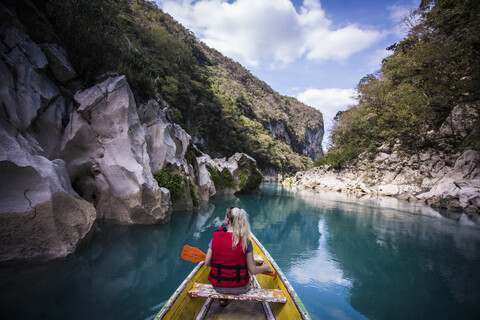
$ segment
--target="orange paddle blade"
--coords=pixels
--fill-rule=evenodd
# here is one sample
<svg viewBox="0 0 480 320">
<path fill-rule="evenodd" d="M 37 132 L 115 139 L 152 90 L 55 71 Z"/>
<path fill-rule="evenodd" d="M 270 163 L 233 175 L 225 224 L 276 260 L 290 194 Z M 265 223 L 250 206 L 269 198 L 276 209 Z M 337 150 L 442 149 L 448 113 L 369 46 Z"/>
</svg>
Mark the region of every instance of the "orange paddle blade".
<svg viewBox="0 0 480 320">
<path fill-rule="evenodd" d="M 201 251 L 200 249 L 186 245 L 185 245 L 181 253 L 181 258 L 187 261 L 190 261 L 195 263 L 200 262 L 205 260 L 206 254 Z"/>
<path fill-rule="evenodd" d="M 264 272 L 261 274 L 270 275 L 268 276 L 273 276 L 274 278 L 274 280 L 277 276 L 277 273 L 275 272 Z"/>
</svg>

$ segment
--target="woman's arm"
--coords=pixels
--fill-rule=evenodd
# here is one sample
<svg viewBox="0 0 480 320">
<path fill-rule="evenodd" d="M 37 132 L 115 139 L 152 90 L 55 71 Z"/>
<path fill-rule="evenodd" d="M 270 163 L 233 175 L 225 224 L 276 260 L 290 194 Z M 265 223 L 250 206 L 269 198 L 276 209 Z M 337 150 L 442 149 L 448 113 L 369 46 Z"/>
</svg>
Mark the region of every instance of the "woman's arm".
<svg viewBox="0 0 480 320">
<path fill-rule="evenodd" d="M 272 272 L 272 270 L 270 266 L 266 264 L 265 264 L 261 266 L 256 266 L 253 256 L 253 252 L 250 252 L 246 254 L 247 262 L 247 267 L 248 269 L 253 275 L 265 272 Z M 207 256 L 208 258 L 208 254 L 207 252 Z"/>
<path fill-rule="evenodd" d="M 212 250 L 210 247 L 207 252 L 205 260 L 205 264 L 207 267 L 211 267 L 212 257 Z"/>
</svg>

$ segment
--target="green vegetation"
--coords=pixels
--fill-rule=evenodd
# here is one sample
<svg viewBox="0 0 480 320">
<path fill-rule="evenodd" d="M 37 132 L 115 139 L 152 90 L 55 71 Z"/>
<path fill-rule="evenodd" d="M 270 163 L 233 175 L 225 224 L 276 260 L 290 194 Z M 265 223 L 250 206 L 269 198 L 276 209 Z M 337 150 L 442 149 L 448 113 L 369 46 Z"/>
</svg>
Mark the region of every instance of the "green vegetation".
<svg viewBox="0 0 480 320">
<path fill-rule="evenodd" d="M 171 197 L 173 200 L 178 199 L 181 195 L 183 191 L 186 182 L 184 182 L 182 176 L 176 173 L 172 173 L 171 169 L 167 167 L 163 167 L 160 171 L 155 174 L 154 177 L 160 187 L 164 187 L 170 191 Z"/>
<path fill-rule="evenodd" d="M 380 71 L 375 75 L 369 75 L 361 79 L 357 87 L 359 95 L 358 104 L 345 111 L 337 114 L 334 128 L 331 135 L 331 147 L 327 154 L 316 163 L 316 165 L 330 165 L 335 168 L 341 168 L 354 160 L 364 151 L 375 152 L 380 145 L 387 143 L 393 146 L 399 142 L 401 147 L 407 150 L 414 150 L 430 147 L 437 147 L 436 142 L 431 139 L 431 132 L 437 131 L 455 105 L 479 100 L 480 94 L 478 87 L 480 80 L 480 15 L 480 2 L 473 0 L 452 1 L 448 0 L 424 0 L 418 9 L 404 20 L 410 27 L 409 35 L 403 41 L 388 48 L 394 53 L 384 60 Z"/>
<path fill-rule="evenodd" d="M 228 169 L 223 169 L 222 171 L 218 172 L 217 173 L 216 169 L 210 166 L 207 166 L 207 170 L 209 171 L 210 175 L 211 178 L 217 188 L 234 187 L 235 187 L 235 184 L 232 176 Z"/>
<path fill-rule="evenodd" d="M 312 160 L 299 154 L 306 127 L 313 128 L 322 124 L 321 114 L 312 108 L 307 107 L 292 98 L 279 96 L 266 84 L 253 76 L 238 64 L 197 41 L 194 35 L 156 7 L 153 3 L 143 0 L 34 0 L 38 7 L 43 10 L 68 53 L 69 57 L 85 87 L 95 84 L 99 76 L 110 71 L 125 75 L 139 104 L 152 98 L 166 101 L 173 111 L 174 121 L 182 126 L 187 132 L 205 143 L 197 147 L 213 156 L 229 156 L 238 151 L 245 152 L 255 158 L 261 168 L 271 167 L 283 172 L 303 170 L 312 165 Z M 271 122 L 286 124 L 292 144 L 287 144 L 284 139 L 275 137 L 266 129 Z M 44 32 L 37 31 L 38 42 L 53 42 L 52 38 Z"/>
<path fill-rule="evenodd" d="M 221 179 L 218 173 L 213 167 L 209 166 L 207 166 L 207 169 L 210 175 L 211 180 L 213 181 L 215 186 L 220 186 L 221 180 Z"/>
<path fill-rule="evenodd" d="M 263 179 L 262 175 L 260 173 L 256 172 L 252 174 L 251 174 L 248 179 L 247 179 L 245 175 L 241 174 L 239 176 L 240 180 L 239 185 L 240 191 L 243 192 L 253 191 L 257 189 L 261 183 Z"/>
<path fill-rule="evenodd" d="M 196 207 L 200 204 L 199 203 L 197 196 L 196 198 L 195 186 L 191 183 L 189 184 L 190 188 L 190 194 L 192 201 L 193 206 Z M 188 182 L 185 178 L 185 184 L 189 183 Z"/>
<path fill-rule="evenodd" d="M 245 185 L 246 180 L 247 180 L 246 176 L 242 174 L 240 174 L 239 177 L 240 181 L 239 182 L 239 188 L 242 189 L 243 189 L 243 188 Z"/>
<path fill-rule="evenodd" d="M 220 172 L 220 176 L 224 186 L 227 187 L 235 187 L 235 182 L 234 184 L 232 176 L 228 169 L 225 169 Z"/>
</svg>

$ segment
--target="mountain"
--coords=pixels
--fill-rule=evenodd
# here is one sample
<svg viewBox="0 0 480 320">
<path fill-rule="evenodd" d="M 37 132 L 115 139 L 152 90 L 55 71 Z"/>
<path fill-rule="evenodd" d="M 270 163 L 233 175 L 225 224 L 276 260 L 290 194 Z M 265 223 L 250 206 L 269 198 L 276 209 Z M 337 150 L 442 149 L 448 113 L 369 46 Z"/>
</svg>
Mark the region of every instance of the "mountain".
<svg viewBox="0 0 480 320">
<path fill-rule="evenodd" d="M 236 152 L 244 152 L 255 158 L 263 172 L 291 173 L 308 168 L 323 153 L 321 145 L 324 131 L 322 114 L 316 109 L 309 107 L 290 97 L 281 96 L 239 64 L 197 40 L 193 34 L 150 2 L 142 0 L 69 0 L 60 2 L 48 1 L 34 1 L 51 23 L 53 29 L 46 32 L 33 23 L 26 24 L 38 42 L 48 42 L 58 37 L 68 54 L 83 86 L 92 85 L 104 72 L 115 72 L 126 77 L 138 102 L 144 102 L 152 98 L 163 104 L 167 104 L 173 112 L 173 121 L 181 126 L 189 133 L 200 150 L 216 157 L 228 157 Z M 71 88 L 72 92 L 79 88 Z"/>
</svg>

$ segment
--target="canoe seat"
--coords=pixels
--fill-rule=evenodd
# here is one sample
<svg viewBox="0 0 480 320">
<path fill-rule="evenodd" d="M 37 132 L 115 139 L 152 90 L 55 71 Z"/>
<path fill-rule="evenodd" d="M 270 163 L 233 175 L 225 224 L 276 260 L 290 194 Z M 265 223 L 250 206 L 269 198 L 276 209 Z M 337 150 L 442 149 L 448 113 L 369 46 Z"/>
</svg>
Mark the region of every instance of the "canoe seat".
<svg viewBox="0 0 480 320">
<path fill-rule="evenodd" d="M 280 303 L 287 303 L 287 298 L 280 289 L 274 289 L 252 288 L 247 293 L 237 295 L 233 294 L 223 294 L 219 293 L 215 290 L 211 284 L 194 283 L 193 287 L 188 293 L 190 297 L 201 297 L 205 298 L 226 299 L 234 300 L 255 301 L 269 302 Z"/>
</svg>

